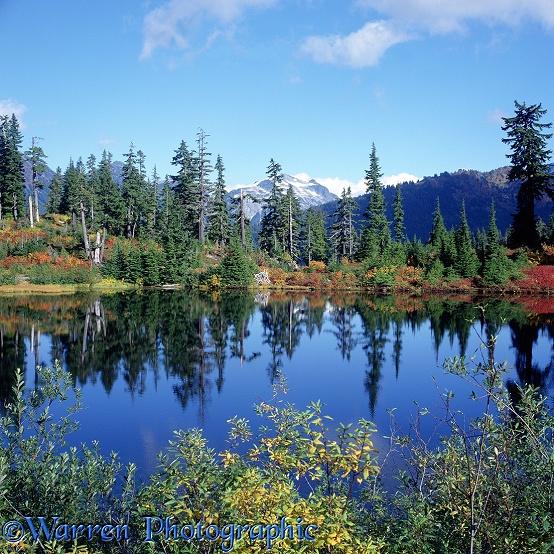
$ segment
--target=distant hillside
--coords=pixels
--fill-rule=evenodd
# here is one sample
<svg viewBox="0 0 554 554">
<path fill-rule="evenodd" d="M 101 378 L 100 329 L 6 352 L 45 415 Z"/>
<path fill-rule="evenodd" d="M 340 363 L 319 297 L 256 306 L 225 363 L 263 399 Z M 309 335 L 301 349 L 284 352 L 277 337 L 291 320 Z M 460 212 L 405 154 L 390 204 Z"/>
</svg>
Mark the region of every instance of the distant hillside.
<svg viewBox="0 0 554 554">
<path fill-rule="evenodd" d="M 502 233 L 505 233 L 512 220 L 512 215 L 516 208 L 516 195 L 519 188 L 519 182 L 508 183 L 507 178 L 510 167 L 503 167 L 489 172 L 481 172 L 473 170 L 460 170 L 453 173 L 446 172 L 430 177 L 426 177 L 416 183 L 410 182 L 400 184 L 403 199 L 406 233 L 409 238 L 416 236 L 424 242 L 428 239 L 432 224 L 432 215 L 435 209 L 437 197 L 439 198 L 441 210 L 447 229 L 458 226 L 461 204 L 465 201 L 468 224 L 473 232 L 480 228 L 487 229 L 491 200 L 494 199 L 498 226 Z M 552 213 L 553 204 L 547 197 L 537 203 L 536 214 L 547 223 Z M 384 188 L 388 219 L 392 222 L 393 216 L 392 203 L 396 193 L 396 186 Z M 364 195 L 356 198 L 359 208 L 356 223 L 360 225 L 369 200 L 369 195 Z M 336 206 L 336 202 L 321 206 L 327 216 L 332 214 Z"/>
</svg>

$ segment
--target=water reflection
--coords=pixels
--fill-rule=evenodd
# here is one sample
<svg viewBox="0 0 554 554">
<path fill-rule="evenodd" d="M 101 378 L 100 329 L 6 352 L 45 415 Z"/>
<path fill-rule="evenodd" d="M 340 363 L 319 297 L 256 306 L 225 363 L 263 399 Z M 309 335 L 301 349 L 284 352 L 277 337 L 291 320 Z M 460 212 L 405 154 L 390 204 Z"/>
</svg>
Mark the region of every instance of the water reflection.
<svg viewBox="0 0 554 554">
<path fill-rule="evenodd" d="M 263 358 L 269 382 L 273 382 L 286 361 L 293 361 L 302 343 L 322 334 L 333 342 L 343 361 L 350 362 L 355 352 L 362 348 L 365 361 L 364 375 L 359 384 L 366 391 L 369 414 L 373 417 L 379 399 L 383 375 L 390 363 L 398 380 L 402 371 L 405 336 L 429 327 L 436 358 L 445 340 L 461 355 L 466 355 L 472 329 L 476 326 L 484 340 L 496 336 L 508 320 L 518 384 L 547 388 L 552 374 L 552 351 L 547 361 L 534 360 L 534 348 L 540 336 L 545 336 L 552 345 L 554 338 L 550 306 L 542 306 L 542 313 L 530 313 L 520 304 L 504 300 L 468 301 L 450 299 L 345 295 L 267 293 L 263 295 L 230 294 L 214 298 L 181 291 L 145 291 L 104 295 L 84 294 L 67 297 L 0 298 L 0 396 L 2 406 L 10 393 L 15 367 L 25 367 L 32 372 L 37 364 L 59 359 L 72 374 L 77 385 L 100 384 L 109 396 L 118 378 L 124 380 L 126 393 L 133 398 L 147 394 L 149 385 L 157 389 L 160 377 L 173 379 L 173 395 L 183 409 L 194 401 L 201 422 L 214 394 L 220 394 L 226 385 L 226 367 L 231 360 L 239 360 L 241 367 Z M 50 352 L 46 355 L 43 348 L 44 337 L 48 337 Z M 252 326 L 256 319 L 256 337 L 252 337 Z M 317 363 L 319 353 L 313 351 L 313 361 Z"/>
</svg>

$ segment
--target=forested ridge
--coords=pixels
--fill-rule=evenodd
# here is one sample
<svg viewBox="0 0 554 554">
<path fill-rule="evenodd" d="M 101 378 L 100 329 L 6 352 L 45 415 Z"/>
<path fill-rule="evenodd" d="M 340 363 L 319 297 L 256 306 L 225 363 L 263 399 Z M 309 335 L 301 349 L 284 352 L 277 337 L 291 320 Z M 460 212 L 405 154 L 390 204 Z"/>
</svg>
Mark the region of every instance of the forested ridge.
<svg viewBox="0 0 554 554">
<path fill-rule="evenodd" d="M 122 163 L 114 163 L 111 153 L 69 160 L 66 169 L 49 170 L 41 141 L 33 136 L 31 149 L 22 152 L 22 136 L 16 116 L 2 116 L 0 139 L 0 214 L 2 225 L 0 249 L 0 282 L 8 284 L 27 279 L 34 283 L 91 283 L 104 279 L 140 285 L 179 284 L 212 288 L 249 286 L 259 269 L 267 269 L 272 284 L 312 287 L 404 287 L 450 283 L 466 279 L 473 285 L 494 286 L 517 283 L 528 264 L 548 264 L 554 253 L 554 221 L 551 217 L 552 176 L 545 124 L 539 122 L 546 109 L 516 103 L 516 117 L 505 118 L 506 142 L 512 149 L 512 165 L 486 174 L 462 170 L 388 188 L 382 185 L 382 173 L 375 145 L 371 147 L 365 178 L 366 196 L 354 198 L 349 187 L 343 190 L 337 202 L 302 211 L 292 186 L 284 187 L 282 166 L 271 158 L 265 172 L 272 189 L 263 201 L 262 218 L 254 236 L 245 210 L 246 193 L 228 199 L 223 157 L 209 152 L 209 135 L 200 128 L 193 143 L 181 142 L 171 155 L 172 175 L 159 176 L 155 165 L 148 166 L 146 153 L 132 143 Z M 533 140 L 520 138 L 523 129 Z"/>
</svg>

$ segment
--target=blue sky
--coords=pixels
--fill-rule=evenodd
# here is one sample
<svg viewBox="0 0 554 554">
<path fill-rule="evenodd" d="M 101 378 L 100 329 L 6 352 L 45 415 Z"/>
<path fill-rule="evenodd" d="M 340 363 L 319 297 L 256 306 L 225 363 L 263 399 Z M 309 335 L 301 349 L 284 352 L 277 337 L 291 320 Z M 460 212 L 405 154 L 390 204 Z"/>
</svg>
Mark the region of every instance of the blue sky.
<svg viewBox="0 0 554 554">
<path fill-rule="evenodd" d="M 383 172 L 388 178 L 404 173 L 419 177 L 466 167 L 486 171 L 507 164 L 501 117 L 513 115 L 514 102 L 541 103 L 548 111 L 543 122 L 554 121 L 554 6 L 550 0 L 279 0 L 97 0 L 91 2 L 28 0 L 0 0 L 0 113 L 16 113 L 22 125 L 25 149 L 38 136 L 52 168 L 66 168 L 70 158 L 100 156 L 105 147 L 120 161 L 132 142 L 145 153 L 148 173 L 156 165 L 159 175 L 172 174 L 171 158 L 182 139 L 193 149 L 199 127 L 208 134 L 208 150 L 223 157 L 228 188 L 262 179 L 271 157 L 281 164 L 285 173 L 315 177 L 338 193 L 346 183 L 361 193 L 371 145 L 375 143 Z"/>
</svg>

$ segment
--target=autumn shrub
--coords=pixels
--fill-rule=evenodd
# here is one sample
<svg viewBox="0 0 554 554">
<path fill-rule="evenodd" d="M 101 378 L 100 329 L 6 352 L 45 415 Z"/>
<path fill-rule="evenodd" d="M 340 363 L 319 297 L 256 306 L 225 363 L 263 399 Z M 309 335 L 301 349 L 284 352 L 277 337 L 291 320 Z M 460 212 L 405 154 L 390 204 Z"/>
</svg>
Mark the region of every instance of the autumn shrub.
<svg viewBox="0 0 554 554">
<path fill-rule="evenodd" d="M 374 460 L 375 452 L 371 439 L 375 429 L 369 422 L 361 419 L 356 427 L 342 425 L 332 433 L 327 426 L 331 418 L 323 415 L 321 403 L 312 403 L 307 411 L 299 411 L 289 405 L 282 405 L 275 396 L 270 402 L 261 402 L 256 410 L 265 422 L 254 442 L 250 422 L 240 418 L 232 418 L 229 436 L 230 448 L 217 454 L 209 448 L 200 430 L 179 431 L 162 461 L 162 466 L 140 499 L 140 509 L 145 513 L 157 513 L 163 518 L 172 514 L 176 523 L 199 522 L 205 526 L 213 524 L 221 528 L 235 521 L 253 528 L 284 522 L 288 525 L 312 525 L 314 540 L 279 539 L 270 544 L 274 552 L 366 554 L 379 552 L 379 543 L 370 536 L 361 521 L 361 507 L 354 494 L 355 488 L 372 479 L 378 470 Z M 243 535 L 240 540 L 234 540 L 232 553 L 244 554 L 269 551 L 266 540 L 255 540 Z M 160 537 L 158 550 L 170 553 L 182 553 L 177 542 Z M 209 545 L 191 544 L 190 552 L 212 552 Z M 230 543 L 219 539 L 212 546 L 218 550 L 230 549 Z M 246 454 L 238 453 L 246 447 Z"/>
<path fill-rule="evenodd" d="M 405 453 L 406 469 L 400 473 L 402 487 L 396 494 L 385 499 L 387 510 L 377 509 L 367 513 L 367 526 L 385 538 L 388 553 L 394 554 L 407 552 L 460 554 L 501 552 L 507 554 L 552 552 L 554 545 L 554 514 L 552 510 L 554 459 L 554 416 L 544 397 L 531 387 L 509 389 L 504 383 L 505 365 L 494 361 L 495 337 L 489 336 L 483 340 L 481 348 L 474 356 L 453 358 L 445 362 L 444 369 L 472 385 L 472 400 L 482 403 L 482 415 L 472 421 L 456 408 L 453 392 L 440 393 L 440 413 L 421 406 L 408 435 L 393 435 L 392 442 Z M 430 416 L 445 429 L 439 447 L 429 447 L 429 438 L 423 435 L 421 420 Z"/>
<path fill-rule="evenodd" d="M 327 267 L 325 263 L 321 261 L 310 261 L 307 270 L 305 270 L 309 272 L 322 273 L 326 271 Z"/>
</svg>

